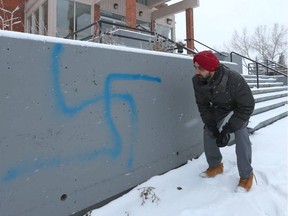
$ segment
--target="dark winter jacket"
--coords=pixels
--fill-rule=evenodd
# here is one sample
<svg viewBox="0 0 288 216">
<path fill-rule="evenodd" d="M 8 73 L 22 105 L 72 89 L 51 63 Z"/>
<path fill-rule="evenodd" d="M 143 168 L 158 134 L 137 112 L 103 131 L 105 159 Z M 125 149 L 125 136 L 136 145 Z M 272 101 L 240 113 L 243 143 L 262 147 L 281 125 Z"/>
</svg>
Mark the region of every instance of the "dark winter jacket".
<svg viewBox="0 0 288 216">
<path fill-rule="evenodd" d="M 228 125 L 233 132 L 242 127 L 246 123 L 247 123 L 254 109 L 255 103 L 252 93 L 248 85 L 242 75 L 230 69 L 223 64 L 219 64 L 219 65 L 214 75 L 211 80 L 207 84 L 207 81 L 202 81 L 196 74 L 192 79 L 196 100 L 201 117 L 205 125 L 214 125 L 218 122 L 224 118 L 233 110 L 233 115 L 229 118 Z"/>
</svg>

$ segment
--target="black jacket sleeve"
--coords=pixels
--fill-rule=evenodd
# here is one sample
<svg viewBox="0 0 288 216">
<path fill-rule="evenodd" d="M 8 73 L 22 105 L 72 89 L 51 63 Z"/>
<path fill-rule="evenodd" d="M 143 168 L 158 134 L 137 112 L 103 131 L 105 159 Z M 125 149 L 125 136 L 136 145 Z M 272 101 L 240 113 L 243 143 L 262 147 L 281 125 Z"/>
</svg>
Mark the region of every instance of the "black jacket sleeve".
<svg viewBox="0 0 288 216">
<path fill-rule="evenodd" d="M 244 78 L 239 74 L 233 79 L 229 79 L 234 83 L 231 83 L 230 88 L 232 88 L 231 91 L 234 94 L 233 97 L 235 105 L 236 108 L 234 109 L 233 114 L 230 118 L 228 122 L 228 124 L 232 130 L 231 132 L 233 132 L 240 128 L 247 122 L 248 122 L 250 117 L 253 112 L 255 104 L 254 98 L 252 94 L 251 90 Z"/>
</svg>

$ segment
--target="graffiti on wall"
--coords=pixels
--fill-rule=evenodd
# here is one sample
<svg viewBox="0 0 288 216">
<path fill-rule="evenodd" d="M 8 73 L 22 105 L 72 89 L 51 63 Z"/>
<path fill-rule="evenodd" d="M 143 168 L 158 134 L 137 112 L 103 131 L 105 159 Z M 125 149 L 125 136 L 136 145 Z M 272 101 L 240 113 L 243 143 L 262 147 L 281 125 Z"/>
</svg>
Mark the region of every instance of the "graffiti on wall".
<svg viewBox="0 0 288 216">
<path fill-rule="evenodd" d="M 56 105 L 60 108 L 61 112 L 68 116 L 73 117 L 85 110 L 88 106 L 98 104 L 104 105 L 104 119 L 109 131 L 111 140 L 113 144 L 112 146 L 99 148 L 95 150 L 80 154 L 76 154 L 67 158 L 61 158 L 53 157 L 44 160 L 40 159 L 36 161 L 22 161 L 21 163 L 9 168 L 4 175 L 1 176 L 2 181 L 11 181 L 23 175 L 47 168 L 52 168 L 65 165 L 74 162 L 83 162 L 97 159 L 100 156 L 107 156 L 116 159 L 121 155 L 123 144 L 122 137 L 112 117 L 112 101 L 116 100 L 125 102 L 129 106 L 130 112 L 131 130 L 130 137 L 131 143 L 124 145 L 129 147 L 129 155 L 127 159 L 127 167 L 132 168 L 134 162 L 133 153 L 137 138 L 137 129 L 138 119 L 136 105 L 137 105 L 132 95 L 128 93 L 112 93 L 111 88 L 114 82 L 129 81 L 137 81 L 161 83 L 161 78 L 143 74 L 112 73 L 111 73 L 106 76 L 104 86 L 103 93 L 91 98 L 86 99 L 73 106 L 68 106 L 65 100 L 65 95 L 62 90 L 60 78 L 61 72 L 60 66 L 61 58 L 64 48 L 62 44 L 55 44 L 54 48 L 51 54 L 51 69 L 53 86 L 55 97 Z"/>
</svg>

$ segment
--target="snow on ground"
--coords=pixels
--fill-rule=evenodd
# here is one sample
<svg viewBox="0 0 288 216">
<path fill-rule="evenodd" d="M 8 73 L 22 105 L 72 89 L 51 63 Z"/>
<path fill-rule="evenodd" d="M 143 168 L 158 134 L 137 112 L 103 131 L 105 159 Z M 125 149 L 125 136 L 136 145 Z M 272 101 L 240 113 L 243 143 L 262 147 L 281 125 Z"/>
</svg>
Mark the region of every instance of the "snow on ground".
<svg viewBox="0 0 288 216">
<path fill-rule="evenodd" d="M 203 154 L 199 159 L 190 161 L 185 165 L 160 176 L 156 176 L 135 188 L 128 193 L 106 205 L 92 212 L 92 216 L 245 216 L 287 216 L 287 194 L 288 188 L 287 175 L 287 171 L 288 117 L 287 117 L 255 132 L 251 137 L 253 153 L 253 165 L 257 183 L 255 181 L 250 192 L 238 193 L 240 192 L 234 192 L 239 180 L 236 163 L 235 146 L 230 146 L 222 149 L 224 168 L 223 174 L 210 179 L 203 179 L 198 175 L 207 168 L 206 160 Z M 143 199 L 140 194 L 146 189 L 151 189 L 151 193 L 147 193 L 148 197 L 141 206 Z"/>
</svg>

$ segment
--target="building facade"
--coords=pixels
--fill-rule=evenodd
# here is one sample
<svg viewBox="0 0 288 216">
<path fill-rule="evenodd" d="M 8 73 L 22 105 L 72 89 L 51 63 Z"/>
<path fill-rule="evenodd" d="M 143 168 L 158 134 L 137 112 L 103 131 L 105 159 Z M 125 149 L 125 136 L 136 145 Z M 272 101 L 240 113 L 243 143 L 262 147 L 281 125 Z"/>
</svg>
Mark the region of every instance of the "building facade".
<svg viewBox="0 0 288 216">
<path fill-rule="evenodd" d="M 169 38 L 175 41 L 175 14 L 186 10 L 186 34 L 187 38 L 194 38 L 193 8 L 200 6 L 198 0 L 184 0 L 174 4 L 169 4 L 170 0 L 0 0 L 0 28 L 6 30 L 10 30 L 35 34 L 46 35 L 58 37 L 65 37 L 71 33 L 76 32 L 101 19 L 112 23 L 126 25 L 132 27 L 139 27 L 151 31 L 156 32 Z M 80 39 L 95 33 L 98 26 L 94 25 L 74 35 L 74 39 Z M 114 26 L 104 23 L 101 27 L 104 31 Z M 193 50 L 195 44 L 189 39 L 186 45 Z"/>
</svg>

